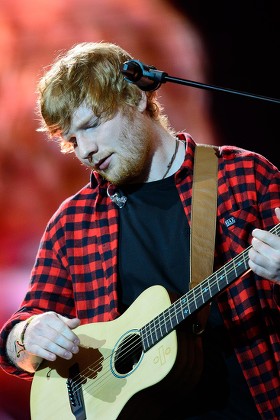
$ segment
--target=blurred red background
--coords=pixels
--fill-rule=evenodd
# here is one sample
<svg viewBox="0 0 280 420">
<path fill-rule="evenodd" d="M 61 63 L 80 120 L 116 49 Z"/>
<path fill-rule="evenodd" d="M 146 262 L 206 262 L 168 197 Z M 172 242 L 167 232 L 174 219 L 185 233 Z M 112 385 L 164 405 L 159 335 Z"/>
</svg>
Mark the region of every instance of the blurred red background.
<svg viewBox="0 0 280 420">
<path fill-rule="evenodd" d="M 59 51 L 70 48 L 74 44 L 86 41 L 104 41 L 115 42 L 127 50 L 137 59 L 165 71 L 170 75 L 202 82 L 214 81 L 218 84 L 236 80 L 235 74 L 231 74 L 230 44 L 225 43 L 231 36 L 224 25 L 220 26 L 214 10 L 208 13 L 212 26 L 207 21 L 202 2 L 189 2 L 188 7 L 179 1 L 151 0 L 132 1 L 126 0 L 1 0 L 0 17 L 0 49 L 1 53 L 0 72 L 0 277 L 0 326 L 16 310 L 22 299 L 29 280 L 29 276 L 41 235 L 49 218 L 63 199 L 73 193 L 88 181 L 89 173 L 71 156 L 63 156 L 56 145 L 47 140 L 45 136 L 36 132 L 37 124 L 35 111 L 36 97 L 36 83 L 44 68 L 50 64 Z M 176 130 L 184 129 L 192 134 L 197 142 L 214 144 L 231 143 L 232 128 L 226 133 L 225 122 L 230 114 L 229 127 L 234 126 L 237 133 L 246 132 L 245 124 L 239 125 L 229 103 L 234 104 L 236 113 L 242 108 L 238 100 L 227 97 L 227 109 L 223 107 L 223 97 L 201 90 L 168 83 L 162 86 L 159 95 L 172 124 Z M 0 370 L 0 420 L 28 420 L 30 383 L 11 377 Z M 259 126 L 256 131 L 251 130 L 253 143 L 247 142 L 247 135 L 237 135 L 234 143 L 243 147 L 255 149 L 272 157 L 275 141 L 264 149 L 264 137 Z M 239 79 L 239 86 L 228 86 L 247 91 L 260 87 L 259 93 L 270 96 L 277 96 L 277 90 L 259 83 L 252 84 L 252 79 Z M 216 71 L 218 52 L 211 42 L 224 48 L 228 66 L 223 74 Z M 266 123 L 272 130 L 277 108 L 267 105 L 271 119 Z M 264 113 L 264 107 L 253 104 L 252 108 L 256 115 Z M 254 119 L 248 110 L 252 106 L 247 103 L 247 117 Z M 232 79 L 225 78 L 228 71 Z"/>
</svg>

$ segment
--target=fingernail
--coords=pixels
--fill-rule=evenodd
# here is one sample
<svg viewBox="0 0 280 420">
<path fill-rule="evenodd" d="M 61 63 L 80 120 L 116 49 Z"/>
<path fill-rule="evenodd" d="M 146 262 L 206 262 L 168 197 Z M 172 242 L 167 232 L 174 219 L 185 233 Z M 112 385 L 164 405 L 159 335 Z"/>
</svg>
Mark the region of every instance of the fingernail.
<svg viewBox="0 0 280 420">
<path fill-rule="evenodd" d="M 65 359 L 69 360 L 70 359 L 72 358 L 72 353 L 66 351 L 64 354 Z"/>
</svg>

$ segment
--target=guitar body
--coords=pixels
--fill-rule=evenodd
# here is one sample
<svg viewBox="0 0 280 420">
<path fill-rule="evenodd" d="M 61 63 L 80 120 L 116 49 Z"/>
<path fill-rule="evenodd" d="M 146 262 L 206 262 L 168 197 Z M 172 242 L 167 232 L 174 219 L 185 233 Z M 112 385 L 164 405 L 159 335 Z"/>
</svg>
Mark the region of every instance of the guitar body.
<svg viewBox="0 0 280 420">
<path fill-rule="evenodd" d="M 82 419 L 101 419 L 107 420 L 116 419 L 128 401 L 138 392 L 159 382 L 169 373 L 175 362 L 177 354 L 177 340 L 175 331 L 173 331 L 144 353 L 134 344 L 134 340 L 138 338 L 138 330 L 171 305 L 167 290 L 160 286 L 153 286 L 142 293 L 129 309 L 120 317 L 113 321 L 101 323 L 93 323 L 78 327 L 74 332 L 79 336 L 81 344 L 80 352 L 69 361 L 60 358 L 54 362 L 44 361 L 35 373 L 31 390 L 31 414 L 32 420 L 57 419 L 61 420 Z M 82 404 L 82 414 L 77 411 L 74 415 L 71 409 L 67 379 L 72 375 L 75 380 L 74 391 L 79 387 Z M 127 363 L 120 363 L 117 356 L 125 352 L 124 344 L 130 346 L 129 342 L 136 348 L 135 360 L 127 360 Z M 70 391 L 74 390 L 70 386 Z"/>
<path fill-rule="evenodd" d="M 193 389 L 199 380 L 203 366 L 203 356 L 201 334 L 206 324 L 209 308 L 208 302 L 249 269 L 249 246 L 224 266 L 212 274 L 171 304 L 168 292 L 161 286 L 153 286 L 145 290 L 122 316 L 110 322 L 88 324 L 78 327 L 75 331 L 81 340 L 80 351 L 69 361 L 59 359 L 54 362 L 44 361 L 35 373 L 31 389 L 31 420 L 72 420 L 116 420 L 153 420 L 165 418 L 178 418 L 175 412 L 176 406 L 185 406 L 186 393 Z M 280 236 L 280 223 L 270 230 Z"/>
</svg>

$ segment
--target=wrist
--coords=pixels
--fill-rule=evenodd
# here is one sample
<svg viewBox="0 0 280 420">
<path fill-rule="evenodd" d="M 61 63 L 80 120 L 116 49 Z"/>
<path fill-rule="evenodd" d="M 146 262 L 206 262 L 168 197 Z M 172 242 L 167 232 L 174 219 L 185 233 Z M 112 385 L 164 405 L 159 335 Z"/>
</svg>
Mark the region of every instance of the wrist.
<svg viewBox="0 0 280 420">
<path fill-rule="evenodd" d="M 34 315 L 32 316 L 26 320 L 20 335 L 20 338 L 17 340 L 15 340 L 14 345 L 16 356 L 18 358 L 19 358 L 22 352 L 26 350 L 25 345 L 25 337 L 26 331 L 29 325 L 36 315 Z"/>
<path fill-rule="evenodd" d="M 25 347 L 26 337 L 26 332 L 30 324 L 34 317 L 33 316 L 24 321 L 22 321 L 15 325 L 8 335 L 6 346 L 6 352 L 7 358 L 11 364 L 22 370 L 30 373 L 34 373 L 39 366 L 42 361 L 42 358 L 34 354 L 29 352 Z"/>
</svg>

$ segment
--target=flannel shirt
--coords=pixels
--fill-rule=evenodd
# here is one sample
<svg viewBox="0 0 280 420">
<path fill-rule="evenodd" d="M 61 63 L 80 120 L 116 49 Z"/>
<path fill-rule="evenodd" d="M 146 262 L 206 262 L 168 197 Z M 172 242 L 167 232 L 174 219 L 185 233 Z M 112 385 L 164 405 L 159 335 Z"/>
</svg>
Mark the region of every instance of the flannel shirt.
<svg viewBox="0 0 280 420">
<path fill-rule="evenodd" d="M 6 357 L 5 344 L 9 332 L 16 323 L 27 318 L 31 315 L 47 311 L 54 311 L 68 317 L 78 317 L 83 324 L 92 322 L 109 321 L 119 316 L 117 291 L 118 271 L 117 265 L 118 235 L 118 209 L 107 195 L 108 182 L 92 171 L 90 182 L 76 194 L 64 201 L 49 222 L 43 235 L 32 272 L 30 286 L 20 308 L 7 322 L 1 330 L 0 343 L 0 361 L 2 370 L 29 380 L 32 376 L 11 365 Z M 234 344 L 236 354 L 260 415 L 265 419 L 280 419 L 280 285 L 258 277 L 249 272 L 234 282 L 216 297 L 226 327 Z M 220 150 L 218 176 L 217 234 L 215 252 L 215 269 L 224 264 L 250 245 L 251 233 L 254 228 L 269 230 L 278 223 L 274 210 L 280 203 L 279 187 L 280 183 L 280 175 L 278 169 L 261 155 L 233 146 L 221 146 Z M 179 137 L 186 142 L 185 162 L 175 175 L 176 186 L 188 220 L 191 224 L 192 173 L 195 143 L 187 133 L 180 133 Z"/>
</svg>

